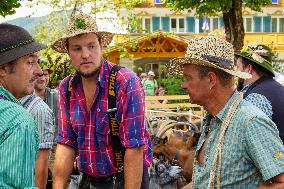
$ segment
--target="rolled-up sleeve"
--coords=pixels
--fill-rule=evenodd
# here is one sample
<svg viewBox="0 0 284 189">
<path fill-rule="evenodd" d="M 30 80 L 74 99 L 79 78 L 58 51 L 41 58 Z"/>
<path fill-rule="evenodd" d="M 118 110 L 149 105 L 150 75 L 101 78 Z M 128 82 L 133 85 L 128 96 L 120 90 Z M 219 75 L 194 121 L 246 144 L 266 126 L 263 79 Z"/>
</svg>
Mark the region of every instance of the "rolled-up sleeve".
<svg viewBox="0 0 284 189">
<path fill-rule="evenodd" d="M 144 91 L 142 87 L 141 82 L 138 77 L 133 77 L 127 81 L 125 86 L 121 89 L 123 90 L 119 92 L 123 94 L 121 97 L 120 102 L 122 106 L 122 114 L 120 126 L 123 129 L 120 129 L 120 138 L 121 136 L 123 146 L 127 148 L 133 148 L 141 146 L 146 144 L 145 131 L 146 131 L 145 122 L 145 98 Z"/>
</svg>

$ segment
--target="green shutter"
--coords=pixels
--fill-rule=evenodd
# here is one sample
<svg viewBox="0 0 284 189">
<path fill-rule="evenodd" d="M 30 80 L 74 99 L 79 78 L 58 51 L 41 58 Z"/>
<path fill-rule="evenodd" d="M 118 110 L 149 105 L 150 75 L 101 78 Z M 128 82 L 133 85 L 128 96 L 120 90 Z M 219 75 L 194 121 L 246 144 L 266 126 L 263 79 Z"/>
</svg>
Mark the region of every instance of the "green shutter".
<svg viewBox="0 0 284 189">
<path fill-rule="evenodd" d="M 195 18 L 193 17 L 186 17 L 187 28 L 187 32 L 193 32 L 194 34 L 195 30 Z"/>
<path fill-rule="evenodd" d="M 165 31 L 169 31 L 170 29 L 169 30 L 170 21 L 169 17 L 162 17 L 162 30 Z"/>
<path fill-rule="evenodd" d="M 152 17 L 152 26 L 153 32 L 159 30 L 160 28 L 160 17 Z"/>
<path fill-rule="evenodd" d="M 271 32 L 271 16 L 264 16 L 263 19 L 263 32 Z"/>
<path fill-rule="evenodd" d="M 199 17 L 199 33 L 203 33 L 202 26 L 203 22 L 203 18 L 201 17 Z"/>
<path fill-rule="evenodd" d="M 254 23 L 254 32 L 261 32 L 261 26 L 262 22 L 261 24 L 262 18 L 261 16 L 255 16 L 253 17 Z"/>
<path fill-rule="evenodd" d="M 220 16 L 219 19 L 220 28 L 224 28 L 224 21 L 222 16 Z"/>
</svg>

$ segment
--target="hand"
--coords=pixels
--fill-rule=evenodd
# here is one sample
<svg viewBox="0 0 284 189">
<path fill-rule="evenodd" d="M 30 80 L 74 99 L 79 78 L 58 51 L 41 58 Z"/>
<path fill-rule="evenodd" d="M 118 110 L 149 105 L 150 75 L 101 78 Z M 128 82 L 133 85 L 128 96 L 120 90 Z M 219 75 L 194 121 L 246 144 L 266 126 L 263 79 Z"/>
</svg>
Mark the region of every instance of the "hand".
<svg viewBox="0 0 284 189">
<path fill-rule="evenodd" d="M 192 182 L 188 184 L 181 188 L 182 189 L 192 189 Z"/>
</svg>

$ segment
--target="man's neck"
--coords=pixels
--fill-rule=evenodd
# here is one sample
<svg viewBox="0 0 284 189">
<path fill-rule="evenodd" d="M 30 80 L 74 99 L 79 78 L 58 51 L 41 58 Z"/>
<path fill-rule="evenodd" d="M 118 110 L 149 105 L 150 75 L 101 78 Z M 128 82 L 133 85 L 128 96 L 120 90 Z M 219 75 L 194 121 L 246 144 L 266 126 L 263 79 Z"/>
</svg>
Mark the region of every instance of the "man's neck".
<svg viewBox="0 0 284 189">
<path fill-rule="evenodd" d="M 252 77 L 249 79 L 244 80 L 244 86 L 248 85 L 255 82 L 256 81 L 261 77 L 255 72 L 253 72 L 251 73 Z"/>
<path fill-rule="evenodd" d="M 35 93 L 38 94 L 36 95 L 43 99 L 44 97 L 45 92 L 46 88 L 46 87 L 43 89 L 35 89 Z"/>
<path fill-rule="evenodd" d="M 204 107 L 208 112 L 210 114 L 214 116 L 215 116 L 224 108 L 226 104 L 232 96 L 235 90 L 235 86 L 230 87 L 232 88 L 226 88 L 218 90 L 212 91 L 212 95 L 208 100 L 206 105 L 204 105 Z"/>
</svg>

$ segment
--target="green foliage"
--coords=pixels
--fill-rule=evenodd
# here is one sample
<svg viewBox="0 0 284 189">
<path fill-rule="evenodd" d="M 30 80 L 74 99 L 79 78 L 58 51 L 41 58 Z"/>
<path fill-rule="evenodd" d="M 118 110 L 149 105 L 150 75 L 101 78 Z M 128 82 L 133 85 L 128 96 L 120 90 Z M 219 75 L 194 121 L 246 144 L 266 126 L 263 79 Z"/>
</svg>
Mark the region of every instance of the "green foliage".
<svg viewBox="0 0 284 189">
<path fill-rule="evenodd" d="M 169 76 L 169 77 L 162 79 L 158 79 L 157 81 L 159 86 L 163 86 L 166 90 L 166 95 L 183 95 L 187 94 L 187 91 L 181 88 L 181 85 L 183 81 L 183 78 L 181 77 L 175 77 Z"/>
<path fill-rule="evenodd" d="M 188 10 L 189 12 L 193 10 L 196 10 L 196 15 L 200 16 L 205 15 L 212 16 L 222 12 L 227 12 L 232 8 L 233 2 L 234 1 L 242 1 L 240 0 L 213 0 L 215 1 L 209 0 L 204 0 L 200 1 L 192 0 L 165 0 L 165 1 L 169 7 L 171 7 L 176 10 Z M 264 6 L 272 4 L 271 0 L 245 0 L 246 4 L 244 5 L 255 11 L 261 11 L 261 6 Z"/>
<path fill-rule="evenodd" d="M 8 15 L 12 15 L 13 14 L 16 12 L 15 9 L 20 7 L 21 6 L 20 1 L 21 0 L 1 0 L 0 9 L 0 15 L 4 17 Z"/>
</svg>

